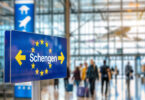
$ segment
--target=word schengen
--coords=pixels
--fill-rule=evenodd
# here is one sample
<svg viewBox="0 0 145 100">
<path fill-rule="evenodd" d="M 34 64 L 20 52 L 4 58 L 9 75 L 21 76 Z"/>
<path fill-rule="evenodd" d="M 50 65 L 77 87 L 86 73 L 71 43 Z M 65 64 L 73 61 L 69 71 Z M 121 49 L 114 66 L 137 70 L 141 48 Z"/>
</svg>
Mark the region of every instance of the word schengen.
<svg viewBox="0 0 145 100">
<path fill-rule="evenodd" d="M 57 62 L 58 58 L 57 60 L 57 56 L 42 56 L 38 53 L 35 53 L 35 48 L 34 47 L 32 48 L 31 49 L 32 53 L 30 53 L 30 62 L 36 62 L 34 63 L 39 62 L 48 62 L 48 64 L 50 64 L 54 62 Z M 34 44 L 36 44 L 35 47 L 37 48 L 39 48 L 39 43 L 41 47 L 43 44 L 45 48 L 48 48 L 48 42 L 43 43 L 45 42 L 42 40 L 40 40 L 40 44 L 38 40 L 36 43 Z M 52 53 L 52 49 L 50 47 L 48 50 L 50 54 Z M 62 54 L 62 60 L 64 60 L 64 56 Z"/>
<path fill-rule="evenodd" d="M 66 66 L 67 54 L 66 40 L 65 38 L 55 37 L 37 34 L 25 32 L 13 31 L 6 31 L 5 34 L 5 67 L 6 65 L 5 72 L 6 82 L 14 82 L 12 83 L 20 82 L 24 82 L 31 81 L 48 79 L 57 78 L 62 78 L 66 76 Z"/>
<path fill-rule="evenodd" d="M 34 55 L 32 52 L 30 55 L 30 62 L 48 62 L 48 64 L 51 64 L 53 62 L 57 62 L 57 56 L 40 56 L 40 54 L 38 52 L 37 55 Z"/>
</svg>

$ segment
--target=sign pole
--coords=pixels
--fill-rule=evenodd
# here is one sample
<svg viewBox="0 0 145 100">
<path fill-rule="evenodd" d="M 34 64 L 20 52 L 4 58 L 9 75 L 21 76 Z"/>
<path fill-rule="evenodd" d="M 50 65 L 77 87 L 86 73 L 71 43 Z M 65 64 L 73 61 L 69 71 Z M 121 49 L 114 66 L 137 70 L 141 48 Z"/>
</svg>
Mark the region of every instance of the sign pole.
<svg viewBox="0 0 145 100">
<path fill-rule="evenodd" d="M 35 0 L 15 0 L 15 5 L 19 5 L 17 6 L 15 6 L 15 12 L 18 12 L 16 13 L 15 14 L 15 29 L 17 30 L 29 32 L 34 32 L 34 28 L 35 24 L 34 22 L 35 16 L 35 12 L 34 14 L 35 10 Z M 32 100 L 40 100 L 40 81 L 35 81 L 33 82 L 32 83 Z M 22 17 L 18 17 L 21 15 L 22 15 Z"/>
<path fill-rule="evenodd" d="M 70 67 L 70 20 L 69 22 L 70 18 L 70 4 L 69 0 L 65 0 L 65 32 L 67 40 L 67 67 Z"/>
<path fill-rule="evenodd" d="M 32 100 L 40 100 L 40 92 L 41 94 L 40 89 L 40 81 L 33 81 L 32 84 Z"/>
<path fill-rule="evenodd" d="M 32 100 L 41 100 L 41 93 L 40 89 L 41 89 L 40 85 L 40 81 L 33 81 L 32 84 Z M 35 13 L 34 14 L 34 21 L 35 19 Z M 35 25 L 35 20 L 34 22 L 34 27 Z M 34 6 L 35 4 L 35 0 L 34 1 Z M 35 9 L 35 5 L 34 8 Z M 35 10 L 33 11 L 35 12 Z M 34 28 L 35 30 L 35 27 Z"/>
</svg>

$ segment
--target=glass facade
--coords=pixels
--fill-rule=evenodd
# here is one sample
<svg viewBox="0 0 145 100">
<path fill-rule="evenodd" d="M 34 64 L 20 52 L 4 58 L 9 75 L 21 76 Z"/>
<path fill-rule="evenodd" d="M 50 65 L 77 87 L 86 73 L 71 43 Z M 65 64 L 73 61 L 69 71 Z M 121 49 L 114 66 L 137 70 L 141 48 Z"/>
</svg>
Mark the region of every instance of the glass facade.
<svg viewBox="0 0 145 100">
<path fill-rule="evenodd" d="M 136 56 L 140 55 L 141 57 L 141 63 L 145 62 L 144 61 L 145 36 L 144 32 L 145 22 L 145 17 L 144 13 L 145 1 L 143 0 L 88 0 L 90 1 L 82 0 L 71 0 L 72 3 L 71 8 L 71 21 L 70 19 L 71 27 L 71 59 L 72 67 L 75 66 L 79 65 L 79 63 L 83 63 L 86 60 L 88 63 L 91 58 L 95 59 L 96 64 L 100 67 L 102 63 L 103 59 L 108 59 L 108 63 L 109 63 L 111 67 L 115 67 L 116 64 L 123 75 L 124 73 L 124 67 L 127 63 L 129 61 L 131 62 L 132 66 L 136 67 L 135 66 L 136 61 L 135 60 Z"/>
</svg>

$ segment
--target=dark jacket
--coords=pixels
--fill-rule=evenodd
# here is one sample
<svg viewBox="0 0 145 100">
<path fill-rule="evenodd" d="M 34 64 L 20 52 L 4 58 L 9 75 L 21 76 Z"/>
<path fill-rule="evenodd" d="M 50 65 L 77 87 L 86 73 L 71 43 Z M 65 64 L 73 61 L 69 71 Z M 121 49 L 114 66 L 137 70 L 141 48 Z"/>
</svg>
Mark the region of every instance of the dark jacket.
<svg viewBox="0 0 145 100">
<path fill-rule="evenodd" d="M 81 80 L 80 74 L 80 70 L 75 70 L 74 72 L 74 76 L 73 76 L 75 80 Z"/>
<path fill-rule="evenodd" d="M 132 66 L 131 65 L 127 65 L 125 69 L 125 73 L 127 78 L 131 77 L 130 76 L 130 73 L 133 73 Z"/>
<path fill-rule="evenodd" d="M 87 72 L 87 78 L 90 79 L 98 79 L 98 70 L 96 65 L 95 67 L 92 65 L 90 65 Z"/>
<path fill-rule="evenodd" d="M 110 66 L 104 65 L 102 66 L 101 67 L 101 71 L 100 69 L 101 74 L 101 78 L 103 79 L 106 78 L 104 79 L 109 79 L 108 71 L 106 71 L 110 68 L 108 67 Z"/>
<path fill-rule="evenodd" d="M 68 66 L 67 69 L 67 74 L 66 78 L 63 79 L 68 80 L 70 76 L 70 71 Z"/>
</svg>

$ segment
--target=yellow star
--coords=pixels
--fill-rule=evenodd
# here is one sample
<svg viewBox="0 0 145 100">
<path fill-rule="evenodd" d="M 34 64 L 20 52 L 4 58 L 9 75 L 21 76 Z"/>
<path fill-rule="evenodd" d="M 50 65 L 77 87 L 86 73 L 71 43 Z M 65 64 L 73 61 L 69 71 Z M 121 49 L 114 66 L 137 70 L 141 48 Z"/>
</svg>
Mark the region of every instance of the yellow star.
<svg viewBox="0 0 145 100">
<path fill-rule="evenodd" d="M 46 67 L 45 74 L 48 74 L 48 69 Z"/>
<path fill-rule="evenodd" d="M 45 42 L 42 40 L 40 40 L 41 44 L 43 44 Z"/>
<path fill-rule="evenodd" d="M 35 71 L 37 75 L 39 74 L 39 70 L 38 69 Z"/>
<path fill-rule="evenodd" d="M 52 49 L 49 49 L 49 53 L 52 53 Z"/>
<path fill-rule="evenodd" d="M 52 68 L 52 64 L 49 64 L 49 68 Z"/>
<path fill-rule="evenodd" d="M 48 47 L 48 43 L 46 41 L 45 46 Z"/>
<path fill-rule="evenodd" d="M 35 68 L 35 64 L 33 64 L 35 63 L 31 64 L 33 70 Z"/>
<path fill-rule="evenodd" d="M 31 48 L 32 52 L 35 52 L 35 48 Z"/>
<path fill-rule="evenodd" d="M 36 45 L 37 46 L 39 46 L 39 42 L 37 40 Z"/>
<path fill-rule="evenodd" d="M 42 71 L 41 70 L 40 75 L 43 76 L 44 72 Z"/>
</svg>

